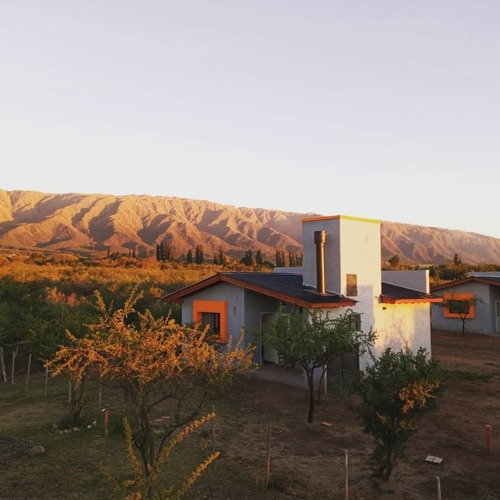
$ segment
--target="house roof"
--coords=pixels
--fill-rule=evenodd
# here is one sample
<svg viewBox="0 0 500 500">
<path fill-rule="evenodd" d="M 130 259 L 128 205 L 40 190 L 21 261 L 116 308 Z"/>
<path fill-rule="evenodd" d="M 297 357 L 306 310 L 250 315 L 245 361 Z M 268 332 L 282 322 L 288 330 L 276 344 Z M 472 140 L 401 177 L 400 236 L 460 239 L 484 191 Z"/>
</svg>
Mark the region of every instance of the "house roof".
<svg viewBox="0 0 500 500">
<path fill-rule="evenodd" d="M 500 287 L 500 277 L 496 276 L 489 277 L 479 276 L 469 276 L 469 277 L 462 279 L 446 283 L 432 287 L 432 292 L 453 287 L 464 284 L 473 282 L 484 283 L 489 285 L 496 286 Z"/>
<path fill-rule="evenodd" d="M 320 294 L 315 288 L 303 286 L 302 274 L 278 273 L 229 272 L 217 274 L 163 297 L 163 302 L 181 302 L 187 297 L 202 290 L 209 288 L 222 282 L 233 284 L 298 306 L 310 309 L 354 306 L 358 302 L 344 296 L 332 293 Z M 434 302 L 441 302 L 442 298 L 421 292 L 382 282 L 382 289 L 381 302 L 386 303 L 396 304 L 403 303 Z"/>
<path fill-rule="evenodd" d="M 279 273 L 231 272 L 229 273 L 219 273 L 164 297 L 163 301 L 181 302 L 187 297 L 199 291 L 210 287 L 222 282 L 230 283 L 286 302 L 292 303 L 300 307 L 310 308 L 324 308 L 354 306 L 356 301 L 341 295 L 331 293 L 321 294 L 315 288 L 303 286 L 302 274 Z"/>
<path fill-rule="evenodd" d="M 396 304 L 411 303 L 421 303 L 442 302 L 442 298 L 433 296 L 433 295 L 422 292 L 383 282 L 382 283 L 382 287 L 381 302 L 384 303 Z"/>
</svg>

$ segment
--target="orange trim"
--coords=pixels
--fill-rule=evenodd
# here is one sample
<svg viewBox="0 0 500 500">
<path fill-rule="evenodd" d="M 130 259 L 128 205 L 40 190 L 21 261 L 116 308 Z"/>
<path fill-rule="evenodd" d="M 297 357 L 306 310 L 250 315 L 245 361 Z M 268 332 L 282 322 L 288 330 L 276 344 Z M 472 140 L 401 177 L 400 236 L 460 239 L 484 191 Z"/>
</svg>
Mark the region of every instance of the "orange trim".
<svg viewBox="0 0 500 500">
<path fill-rule="evenodd" d="M 220 314 L 220 341 L 227 342 L 227 301 L 193 300 L 193 321 L 198 322 L 202 322 L 203 313 L 213 313 Z"/>
<path fill-rule="evenodd" d="M 474 318 L 475 316 L 474 298 L 474 294 L 470 293 L 443 293 L 444 305 L 444 316 L 450 318 L 458 318 L 462 319 L 463 317 L 468 318 Z M 466 315 L 462 315 L 458 313 L 453 313 L 449 311 L 449 300 L 464 301 L 469 301 L 469 311 Z"/>
<path fill-rule="evenodd" d="M 333 216 L 322 216 L 307 218 L 302 219 L 301 222 L 310 222 L 327 220 L 342 219 L 352 220 L 365 222 L 381 224 L 381 220 L 377 220 L 358 217 L 342 215 L 335 215 Z"/>
<path fill-rule="evenodd" d="M 381 302 L 389 304 L 398 304 L 421 303 L 440 303 L 444 300 L 440 297 L 434 297 L 415 299 L 395 299 L 391 297 L 385 295 L 381 295 Z"/>
</svg>

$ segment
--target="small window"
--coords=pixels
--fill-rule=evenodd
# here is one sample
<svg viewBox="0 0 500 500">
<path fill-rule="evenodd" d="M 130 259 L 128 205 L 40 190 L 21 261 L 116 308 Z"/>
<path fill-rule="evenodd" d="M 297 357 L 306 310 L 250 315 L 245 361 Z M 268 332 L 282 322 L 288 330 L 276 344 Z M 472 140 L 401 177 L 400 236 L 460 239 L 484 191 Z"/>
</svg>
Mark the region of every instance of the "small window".
<svg viewBox="0 0 500 500">
<path fill-rule="evenodd" d="M 349 296 L 357 296 L 357 275 L 355 274 L 347 274 L 346 277 L 346 295 Z"/>
<path fill-rule="evenodd" d="M 220 335 L 220 313 L 204 312 L 202 314 L 202 323 L 204 327 L 209 326 L 209 333 L 216 335 Z"/>
<path fill-rule="evenodd" d="M 455 314 L 469 314 L 470 310 L 470 302 L 467 300 L 450 300 L 448 303 L 448 309 L 450 313 Z"/>
<path fill-rule="evenodd" d="M 353 330 L 360 331 L 361 331 L 361 314 L 357 313 L 355 313 L 350 316 L 350 326 Z"/>
<path fill-rule="evenodd" d="M 444 305 L 444 316 L 450 318 L 466 318 L 470 319 L 475 317 L 475 300 L 473 294 L 463 293 L 443 293 Z"/>
</svg>

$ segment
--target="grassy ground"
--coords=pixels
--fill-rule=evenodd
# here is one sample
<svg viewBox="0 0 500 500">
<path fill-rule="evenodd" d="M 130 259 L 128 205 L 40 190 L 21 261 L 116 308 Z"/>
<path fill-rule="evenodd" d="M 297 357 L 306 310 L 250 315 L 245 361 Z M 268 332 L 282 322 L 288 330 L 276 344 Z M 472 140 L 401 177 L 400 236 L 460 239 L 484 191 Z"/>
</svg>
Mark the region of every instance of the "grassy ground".
<svg viewBox="0 0 500 500">
<path fill-rule="evenodd" d="M 373 444 L 364 433 L 356 416 L 350 411 L 342 394 L 331 393 L 318 408 L 314 424 L 307 424 L 307 391 L 253 378 L 238 381 L 229 395 L 208 402 L 206 410 L 216 409 L 216 447 L 222 453 L 194 486 L 187 498 L 226 500 L 311 498 L 332 499 L 344 497 L 344 450 L 349 449 L 350 499 L 426 499 L 436 497 L 436 476 L 440 476 L 444 499 L 500 500 L 500 483 L 498 479 L 500 411 L 500 338 L 433 332 L 433 353 L 449 370 L 446 388 L 436 411 L 424 415 L 409 442 L 405 456 L 397 465 L 389 482 L 378 484 L 371 480 L 368 458 Z M 118 430 L 122 416 L 132 410 L 122 404 L 116 392 L 103 391 L 103 403 L 110 411 L 110 434 L 104 437 L 103 416 L 99 411 L 96 390 L 89 390 L 86 403 L 88 423 L 97 420 L 97 425 L 79 432 L 61 433 L 52 426 L 67 415 L 67 383 L 63 380 L 50 380 L 48 398 L 44 397 L 44 381 L 42 377 L 32 383 L 26 393 L 23 379 L 13 386 L 0 382 L 0 437 L 16 438 L 45 446 L 46 453 L 34 456 L 24 455 L 0 464 L 0 499 L 110 499 L 118 497 L 100 470 L 105 465 L 120 479 L 130 477 L 131 470 L 126 460 L 124 437 Z M 194 468 L 211 453 L 211 428 L 209 424 L 183 442 L 166 463 L 162 479 L 163 484 L 180 485 Z M 271 425 L 271 482 L 265 486 L 267 448 L 269 427 Z M 484 442 L 484 424 L 493 425 L 493 451 L 487 454 Z M 424 460 L 428 454 L 444 458 L 441 464 L 430 464 Z"/>
</svg>

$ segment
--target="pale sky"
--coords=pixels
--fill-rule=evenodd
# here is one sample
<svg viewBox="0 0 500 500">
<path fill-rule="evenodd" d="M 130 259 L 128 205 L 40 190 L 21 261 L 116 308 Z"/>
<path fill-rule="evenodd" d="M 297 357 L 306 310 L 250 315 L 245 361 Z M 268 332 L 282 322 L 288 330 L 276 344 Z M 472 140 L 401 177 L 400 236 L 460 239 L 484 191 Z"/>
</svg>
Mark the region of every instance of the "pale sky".
<svg viewBox="0 0 500 500">
<path fill-rule="evenodd" d="M 42 0 L 0 0 L 0 188 L 7 190 L 156 195 L 208 200 L 224 204 L 330 215 L 339 214 L 472 231 L 500 238 L 500 2 L 496 0 L 250 0 Z"/>
</svg>

